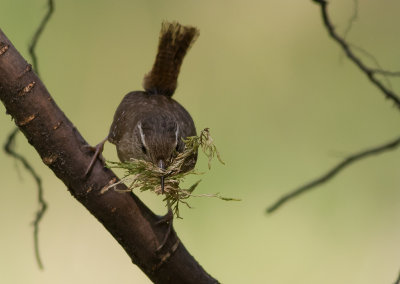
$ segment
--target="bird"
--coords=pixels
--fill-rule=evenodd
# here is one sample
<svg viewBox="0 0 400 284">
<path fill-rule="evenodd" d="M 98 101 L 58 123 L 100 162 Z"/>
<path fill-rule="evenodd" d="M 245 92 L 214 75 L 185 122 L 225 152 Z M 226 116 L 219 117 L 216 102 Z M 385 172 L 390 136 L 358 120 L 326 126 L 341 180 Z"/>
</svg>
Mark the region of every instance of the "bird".
<svg viewBox="0 0 400 284">
<path fill-rule="evenodd" d="M 183 152 L 185 148 L 184 139 L 197 134 L 194 122 L 188 111 L 172 97 L 177 87 L 177 82 L 183 60 L 188 51 L 199 35 L 199 30 L 195 27 L 182 25 L 177 22 L 171 22 L 163 21 L 161 28 L 157 53 L 155 61 L 150 72 L 145 75 L 143 82 L 144 91 L 134 91 L 126 94 L 117 108 L 107 137 L 94 148 L 94 154 L 84 176 L 87 176 L 103 150 L 105 142 L 109 141 L 116 146 L 118 157 L 121 162 L 128 162 L 133 159 L 149 161 L 165 171 L 177 154 Z M 168 203 L 168 213 L 160 219 L 159 223 L 168 223 L 168 228 L 164 238 L 157 250 L 161 249 L 165 244 L 171 231 L 173 218 L 173 214 L 170 204 Z M 192 170 L 195 166 L 197 159 L 196 152 L 185 160 L 180 171 L 185 172 Z M 160 178 L 161 192 L 164 193 L 164 175 Z"/>
</svg>

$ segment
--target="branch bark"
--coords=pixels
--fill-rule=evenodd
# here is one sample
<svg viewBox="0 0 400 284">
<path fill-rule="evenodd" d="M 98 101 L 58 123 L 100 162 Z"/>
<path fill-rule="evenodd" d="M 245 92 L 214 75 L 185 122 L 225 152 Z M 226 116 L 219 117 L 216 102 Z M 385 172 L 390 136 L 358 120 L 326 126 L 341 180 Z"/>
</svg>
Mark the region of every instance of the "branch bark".
<svg viewBox="0 0 400 284">
<path fill-rule="evenodd" d="M 32 68 L 17 51 L 0 29 L 0 99 L 5 106 L 8 114 L 10 114 L 31 145 L 36 149 L 42 160 L 66 186 L 71 194 L 97 218 L 121 245 L 134 263 L 155 283 L 219 283 L 206 272 L 188 252 L 173 230 L 171 236 L 161 252 L 156 253 L 156 249 L 162 240 L 167 226 L 155 224 L 160 219 L 131 192 L 122 193 L 110 190 L 101 195 L 100 190 L 118 179 L 112 171 L 103 167 L 100 162 L 96 162 L 90 176 L 84 178 L 84 173 L 91 159 L 87 148 L 88 144 L 75 127 L 58 107 Z M 117 189 L 126 190 L 125 186 L 121 184 Z"/>
</svg>

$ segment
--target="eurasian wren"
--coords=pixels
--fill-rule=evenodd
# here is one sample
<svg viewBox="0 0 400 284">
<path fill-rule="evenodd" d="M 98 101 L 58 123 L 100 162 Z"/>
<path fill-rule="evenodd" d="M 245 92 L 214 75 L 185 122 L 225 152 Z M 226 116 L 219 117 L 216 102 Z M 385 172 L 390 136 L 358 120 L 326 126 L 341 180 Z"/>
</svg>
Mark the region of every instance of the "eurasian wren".
<svg viewBox="0 0 400 284">
<path fill-rule="evenodd" d="M 123 99 L 116 110 L 109 134 L 97 147 L 96 154 L 87 171 L 89 173 L 97 157 L 101 153 L 103 145 L 107 140 L 116 145 L 119 159 L 124 162 L 134 159 L 139 159 L 149 161 L 162 168 L 166 169 L 176 153 L 184 151 L 184 144 L 182 140 L 187 137 L 196 135 L 195 125 L 189 113 L 176 101 L 172 97 L 177 86 L 177 80 L 183 59 L 190 47 L 199 35 L 199 31 L 195 27 L 183 26 L 175 22 L 171 23 L 163 22 L 161 31 L 156 59 L 151 71 L 145 76 L 143 84 L 145 91 L 136 91 L 128 93 Z M 194 155 L 185 161 L 182 171 L 188 171 L 194 168 L 198 156 Z"/>
<path fill-rule="evenodd" d="M 86 173 L 88 174 L 102 151 L 104 144 L 107 140 L 116 145 L 118 156 L 121 161 L 125 162 L 135 159 L 150 161 L 161 168 L 166 169 L 176 154 L 183 151 L 185 146 L 182 139 L 196 135 L 195 125 L 189 113 L 176 101 L 172 97 L 177 86 L 177 80 L 183 59 L 190 47 L 200 34 L 197 28 L 188 26 L 183 26 L 176 22 L 172 23 L 163 22 L 160 35 L 157 56 L 151 71 L 144 78 L 143 86 L 145 91 L 136 91 L 128 93 L 122 100 L 115 113 L 109 134 L 101 143 L 96 146 L 96 151 Z M 194 168 L 197 160 L 197 153 L 185 160 L 182 171 L 188 171 Z M 172 212 L 169 205 L 169 210 L 167 215 L 160 221 L 169 223 L 168 231 L 159 249 L 164 245 L 171 229 L 172 219 Z M 164 176 L 160 179 L 162 191 L 164 193 Z"/>
</svg>

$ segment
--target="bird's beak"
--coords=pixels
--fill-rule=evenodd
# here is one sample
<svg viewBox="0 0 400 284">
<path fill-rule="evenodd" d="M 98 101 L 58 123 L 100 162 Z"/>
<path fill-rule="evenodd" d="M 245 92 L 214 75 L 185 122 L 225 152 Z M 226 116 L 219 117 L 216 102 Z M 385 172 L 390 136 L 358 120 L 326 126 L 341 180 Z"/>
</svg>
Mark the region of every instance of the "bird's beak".
<svg viewBox="0 0 400 284">
<path fill-rule="evenodd" d="M 159 160 L 158 164 L 159 168 L 163 169 L 164 171 L 165 169 L 165 164 L 163 160 Z M 163 195 L 164 193 L 164 176 L 161 176 L 161 191 Z"/>
</svg>

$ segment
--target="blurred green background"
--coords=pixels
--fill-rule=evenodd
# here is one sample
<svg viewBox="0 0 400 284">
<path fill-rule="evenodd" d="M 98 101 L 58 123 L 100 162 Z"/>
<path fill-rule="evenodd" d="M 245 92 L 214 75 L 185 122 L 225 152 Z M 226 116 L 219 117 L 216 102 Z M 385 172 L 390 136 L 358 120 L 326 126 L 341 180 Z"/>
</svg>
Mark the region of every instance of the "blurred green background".
<svg viewBox="0 0 400 284">
<path fill-rule="evenodd" d="M 330 182 L 289 203 L 272 215 L 265 215 L 265 208 L 286 192 L 320 175 L 351 153 L 388 141 L 399 134 L 399 112 L 345 57 L 323 28 L 319 7 L 309 0 L 299 1 L 195 1 L 181 0 L 159 1 L 69 1 L 56 1 L 56 10 L 37 47 L 41 77 L 57 103 L 90 143 L 97 144 L 107 134 L 116 107 L 126 92 L 140 89 L 143 76 L 153 66 L 161 20 L 174 20 L 199 27 L 201 35 L 184 61 L 175 98 L 191 113 L 199 130 L 209 126 L 226 165 L 215 163 L 208 173 L 204 158 L 199 161 L 199 169 L 206 171 L 197 193 L 220 193 L 227 196 L 242 198 L 242 202 L 225 202 L 215 199 L 194 199 L 190 202 L 194 209 L 182 209 L 183 220 L 175 221 L 175 227 L 184 244 L 208 272 L 224 283 L 393 283 L 400 268 L 400 203 L 399 150 L 369 158 L 350 167 Z M 68 192 L 63 184 L 41 162 L 40 158 L 20 134 L 17 140 L 17 149 L 28 157 L 42 177 L 49 209 L 40 226 L 40 248 L 45 267 L 45 271 L 39 271 L 34 259 L 31 223 L 37 208 L 35 187 L 31 177 L 13 159 L 0 152 L 0 167 L 0 283 L 150 283 L 147 278 L 130 260 L 123 250 L 109 234 Z M 400 40 L 398 36 L 400 1 L 359 0 L 357 19 L 347 38 L 372 53 L 386 69 L 400 69 L 399 60 Z M 29 62 L 27 46 L 46 9 L 46 1 L 0 0 L 0 27 Z M 329 6 L 331 18 L 340 33 L 344 33 L 354 8 L 354 1 L 334 0 Z M 0 141 L 4 141 L 15 125 L 0 104 Z M 166 213 L 161 199 L 150 194 L 137 194 L 158 214 Z M 108 159 L 117 160 L 114 146 L 107 143 L 104 156 Z M 391 80 L 394 90 L 400 91 L 399 80 Z"/>
</svg>

